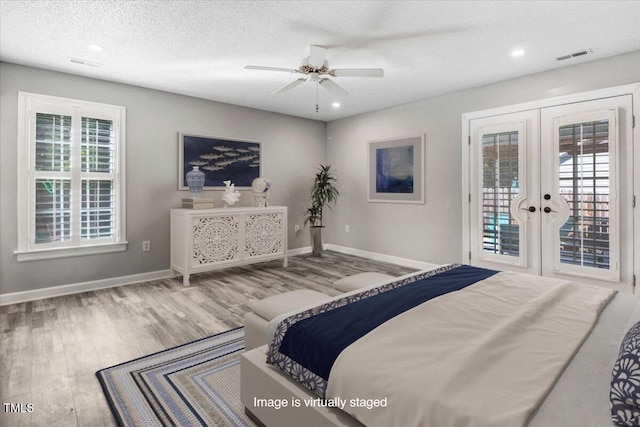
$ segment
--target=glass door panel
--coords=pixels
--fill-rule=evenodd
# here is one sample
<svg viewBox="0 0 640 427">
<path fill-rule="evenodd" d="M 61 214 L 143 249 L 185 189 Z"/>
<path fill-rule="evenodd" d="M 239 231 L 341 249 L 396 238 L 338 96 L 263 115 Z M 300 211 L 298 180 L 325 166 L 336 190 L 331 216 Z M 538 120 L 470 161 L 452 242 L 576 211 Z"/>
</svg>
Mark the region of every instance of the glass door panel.
<svg viewBox="0 0 640 427">
<path fill-rule="evenodd" d="M 535 273 L 539 272 L 539 257 L 532 257 L 538 250 L 538 238 L 532 239 L 532 235 L 539 235 L 539 215 L 536 211 L 539 204 L 539 186 L 536 180 L 532 180 L 532 175 L 535 171 L 539 156 L 536 152 L 531 152 L 529 140 L 538 136 L 538 112 L 529 111 L 473 120 L 470 124 L 471 137 L 470 188 L 470 235 L 471 263 L 478 266 L 501 269 L 509 268 L 524 272 Z"/>
<path fill-rule="evenodd" d="M 560 251 L 559 263 L 610 270 L 610 236 L 609 232 L 610 214 L 610 179 L 609 118 L 593 121 L 567 124 L 558 128 L 559 143 L 558 184 L 560 196 L 566 200 L 570 211 L 569 218 L 559 229 Z"/>
<path fill-rule="evenodd" d="M 514 199 L 519 193 L 519 167 L 518 163 L 519 139 L 519 131 L 509 131 L 507 132 L 486 134 L 482 136 L 482 211 L 483 233 L 483 252 L 518 257 L 520 252 L 520 244 L 519 225 L 511 214 L 511 205 Z"/>
<path fill-rule="evenodd" d="M 631 96 L 621 96 L 541 109 L 541 167 L 542 211 L 541 215 L 542 275 L 577 280 L 602 286 L 608 283 L 631 283 L 633 272 L 633 181 L 633 157 L 631 131 Z"/>
</svg>

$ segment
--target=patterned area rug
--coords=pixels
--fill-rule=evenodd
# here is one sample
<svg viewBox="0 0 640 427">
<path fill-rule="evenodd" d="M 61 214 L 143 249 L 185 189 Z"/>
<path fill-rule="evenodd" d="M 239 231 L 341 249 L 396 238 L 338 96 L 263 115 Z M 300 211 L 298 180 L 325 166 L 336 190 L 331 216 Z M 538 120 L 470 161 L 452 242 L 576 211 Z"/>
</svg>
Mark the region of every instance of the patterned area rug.
<svg viewBox="0 0 640 427">
<path fill-rule="evenodd" d="M 244 348 L 244 329 L 241 327 L 102 370 L 96 373 L 117 423 L 121 426 L 256 426 L 246 416 L 240 400 L 240 355 Z"/>
</svg>

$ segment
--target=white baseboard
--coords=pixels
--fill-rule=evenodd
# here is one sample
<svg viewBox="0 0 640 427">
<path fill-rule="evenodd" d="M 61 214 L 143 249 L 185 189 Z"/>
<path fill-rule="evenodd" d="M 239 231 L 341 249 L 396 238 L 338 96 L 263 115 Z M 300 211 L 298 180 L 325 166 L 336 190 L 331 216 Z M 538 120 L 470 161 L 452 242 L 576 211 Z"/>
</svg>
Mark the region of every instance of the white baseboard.
<svg viewBox="0 0 640 427">
<path fill-rule="evenodd" d="M 329 250 L 349 255 L 357 256 L 377 261 L 390 263 L 420 270 L 426 270 L 435 268 L 441 266 L 441 264 L 436 264 L 387 255 L 373 252 L 356 249 L 332 244 L 324 243 L 323 246 L 325 250 Z M 311 253 L 311 246 L 288 250 L 288 256 L 302 255 Z"/>
<path fill-rule="evenodd" d="M 13 304 L 60 296 L 138 283 L 153 280 L 165 279 L 173 276 L 172 270 L 162 270 L 158 271 L 117 277 L 99 280 L 32 290 L 19 292 L 0 294 L 0 306 Z M 390 263 L 418 269 L 428 269 L 437 267 L 439 265 L 366 251 L 329 244 L 324 244 L 325 249 L 350 255 L 358 256 L 378 261 Z M 293 256 L 311 253 L 311 246 L 288 250 L 287 256 Z"/>
<path fill-rule="evenodd" d="M 306 246 L 308 247 L 304 247 L 293 249 L 291 249 L 287 251 L 287 256 L 305 255 L 306 254 L 311 253 L 311 246 Z"/>
<path fill-rule="evenodd" d="M 52 287 L 34 290 L 19 292 L 0 294 L 0 306 L 19 303 L 72 294 L 103 289 L 153 280 L 158 280 L 168 278 L 173 276 L 172 270 L 162 270 L 160 271 L 150 272 L 86 282 Z"/>
<path fill-rule="evenodd" d="M 414 260 L 398 257 L 372 252 L 351 248 L 330 244 L 324 244 L 325 249 L 350 255 L 358 256 L 369 259 L 403 266 L 423 270 L 432 269 L 440 266 L 440 264 L 436 264 Z"/>
</svg>

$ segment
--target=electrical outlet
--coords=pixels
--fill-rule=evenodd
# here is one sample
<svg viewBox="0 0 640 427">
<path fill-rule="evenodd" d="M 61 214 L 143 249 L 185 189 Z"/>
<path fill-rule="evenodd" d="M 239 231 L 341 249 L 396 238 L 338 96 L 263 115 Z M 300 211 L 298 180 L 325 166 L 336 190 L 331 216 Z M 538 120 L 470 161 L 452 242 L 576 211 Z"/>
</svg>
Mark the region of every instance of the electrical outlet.
<svg viewBox="0 0 640 427">
<path fill-rule="evenodd" d="M 345 225 L 345 231 L 346 233 L 350 232 L 350 227 L 349 225 Z"/>
<path fill-rule="evenodd" d="M 296 224 L 294 227 L 294 231 L 296 234 L 300 232 L 300 226 Z"/>
<path fill-rule="evenodd" d="M 150 251 L 150 241 L 148 240 L 142 242 L 142 250 L 145 251 Z"/>
</svg>

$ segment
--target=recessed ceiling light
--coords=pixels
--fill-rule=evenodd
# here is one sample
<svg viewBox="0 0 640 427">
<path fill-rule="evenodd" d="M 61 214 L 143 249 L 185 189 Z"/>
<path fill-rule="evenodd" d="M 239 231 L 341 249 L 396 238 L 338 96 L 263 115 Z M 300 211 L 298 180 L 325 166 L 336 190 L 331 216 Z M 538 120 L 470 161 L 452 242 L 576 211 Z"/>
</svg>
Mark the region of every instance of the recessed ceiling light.
<svg viewBox="0 0 640 427">
<path fill-rule="evenodd" d="M 87 48 L 93 51 L 99 52 L 104 50 L 105 49 L 101 46 L 96 44 L 90 44 L 86 46 L 88 47 Z"/>
<path fill-rule="evenodd" d="M 520 57 L 524 55 L 525 53 L 526 52 L 522 49 L 516 49 L 512 51 L 511 54 L 512 57 Z"/>
<path fill-rule="evenodd" d="M 332 105 L 335 108 L 340 107 L 341 104 L 338 102 L 333 102 Z"/>
</svg>

